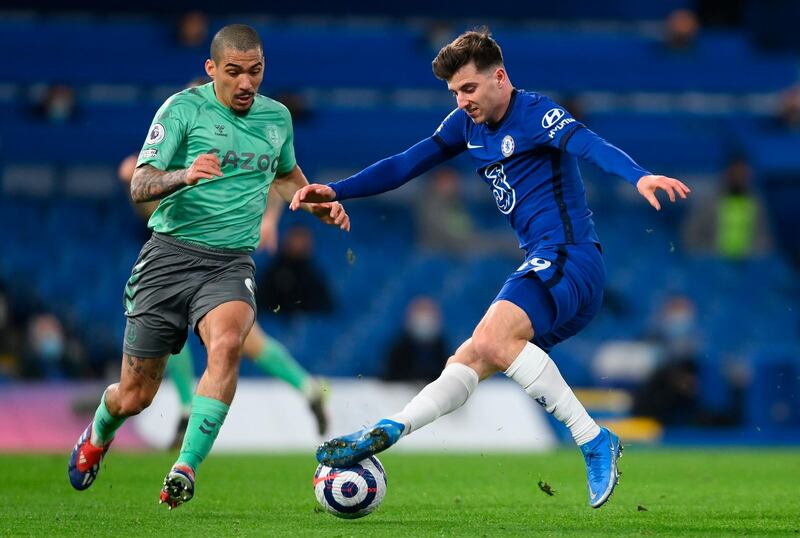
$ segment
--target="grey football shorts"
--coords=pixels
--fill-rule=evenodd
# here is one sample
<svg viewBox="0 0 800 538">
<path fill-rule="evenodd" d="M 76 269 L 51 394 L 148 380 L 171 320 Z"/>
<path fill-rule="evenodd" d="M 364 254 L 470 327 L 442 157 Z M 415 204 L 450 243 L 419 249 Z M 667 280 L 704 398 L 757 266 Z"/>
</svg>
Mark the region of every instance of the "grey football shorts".
<svg viewBox="0 0 800 538">
<path fill-rule="evenodd" d="M 215 250 L 184 242 L 155 232 L 142 249 L 126 285 L 123 300 L 127 319 L 123 349 L 124 353 L 141 358 L 158 357 L 179 352 L 185 343 L 189 327 L 196 331 L 196 325 L 203 316 L 216 307 L 229 301 L 245 301 L 256 311 L 255 294 L 255 268 L 253 260 L 247 252 Z"/>
</svg>

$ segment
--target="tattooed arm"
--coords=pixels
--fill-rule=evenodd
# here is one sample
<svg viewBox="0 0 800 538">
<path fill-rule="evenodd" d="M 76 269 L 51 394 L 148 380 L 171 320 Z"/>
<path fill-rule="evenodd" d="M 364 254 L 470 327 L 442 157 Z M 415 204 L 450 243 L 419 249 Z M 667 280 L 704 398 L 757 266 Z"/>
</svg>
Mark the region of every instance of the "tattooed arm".
<svg viewBox="0 0 800 538">
<path fill-rule="evenodd" d="M 130 186 L 132 200 L 137 203 L 149 202 L 160 199 L 176 191 L 187 184 L 186 179 L 188 169 L 184 169 L 167 172 L 157 169 L 150 165 L 143 165 L 135 170 Z"/>
<path fill-rule="evenodd" d="M 137 203 L 159 200 L 187 185 L 194 185 L 201 179 L 211 179 L 216 176 L 222 176 L 218 157 L 214 154 L 204 154 L 197 157 L 189 168 L 171 171 L 163 171 L 146 164 L 137 168 L 133 175 L 130 186 L 132 200 Z"/>
</svg>

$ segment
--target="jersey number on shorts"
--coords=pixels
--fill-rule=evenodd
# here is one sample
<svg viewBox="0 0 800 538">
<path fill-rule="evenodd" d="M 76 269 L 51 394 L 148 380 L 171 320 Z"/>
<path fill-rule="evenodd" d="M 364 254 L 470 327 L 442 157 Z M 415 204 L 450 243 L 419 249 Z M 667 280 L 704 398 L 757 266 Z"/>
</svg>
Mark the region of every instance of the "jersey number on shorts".
<svg viewBox="0 0 800 538">
<path fill-rule="evenodd" d="M 541 271 L 549 268 L 552 264 L 552 262 L 548 260 L 536 257 L 526 261 L 519 267 L 517 271 L 521 271 L 530 268 L 535 272 Z"/>
</svg>

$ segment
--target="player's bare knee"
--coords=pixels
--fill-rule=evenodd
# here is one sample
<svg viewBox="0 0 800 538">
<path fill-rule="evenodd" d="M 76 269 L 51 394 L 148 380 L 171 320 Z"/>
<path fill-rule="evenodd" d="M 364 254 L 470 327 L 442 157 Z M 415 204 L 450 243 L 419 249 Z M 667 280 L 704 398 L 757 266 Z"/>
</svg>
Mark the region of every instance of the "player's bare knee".
<svg viewBox="0 0 800 538">
<path fill-rule="evenodd" d="M 481 361 L 500 369 L 505 362 L 502 345 L 490 330 L 479 328 L 474 333 L 472 339 L 472 344 L 474 352 L 480 359 Z"/>
<path fill-rule="evenodd" d="M 221 357 L 229 358 L 238 360 L 242 350 L 242 339 L 240 334 L 236 331 L 231 330 L 222 333 L 213 338 L 208 347 L 209 353 Z"/>
</svg>

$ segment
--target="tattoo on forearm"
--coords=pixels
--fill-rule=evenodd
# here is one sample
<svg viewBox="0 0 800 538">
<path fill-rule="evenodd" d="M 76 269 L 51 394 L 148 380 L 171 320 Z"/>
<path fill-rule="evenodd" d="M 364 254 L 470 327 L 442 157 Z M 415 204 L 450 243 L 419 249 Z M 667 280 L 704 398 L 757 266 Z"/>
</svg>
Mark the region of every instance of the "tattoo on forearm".
<svg viewBox="0 0 800 538">
<path fill-rule="evenodd" d="M 132 200 L 137 203 L 146 202 L 160 199 L 178 190 L 185 185 L 185 181 L 187 169 L 176 170 L 169 172 L 165 172 L 157 169 L 149 165 L 144 165 L 136 170 L 132 179 L 130 187 Z"/>
</svg>

